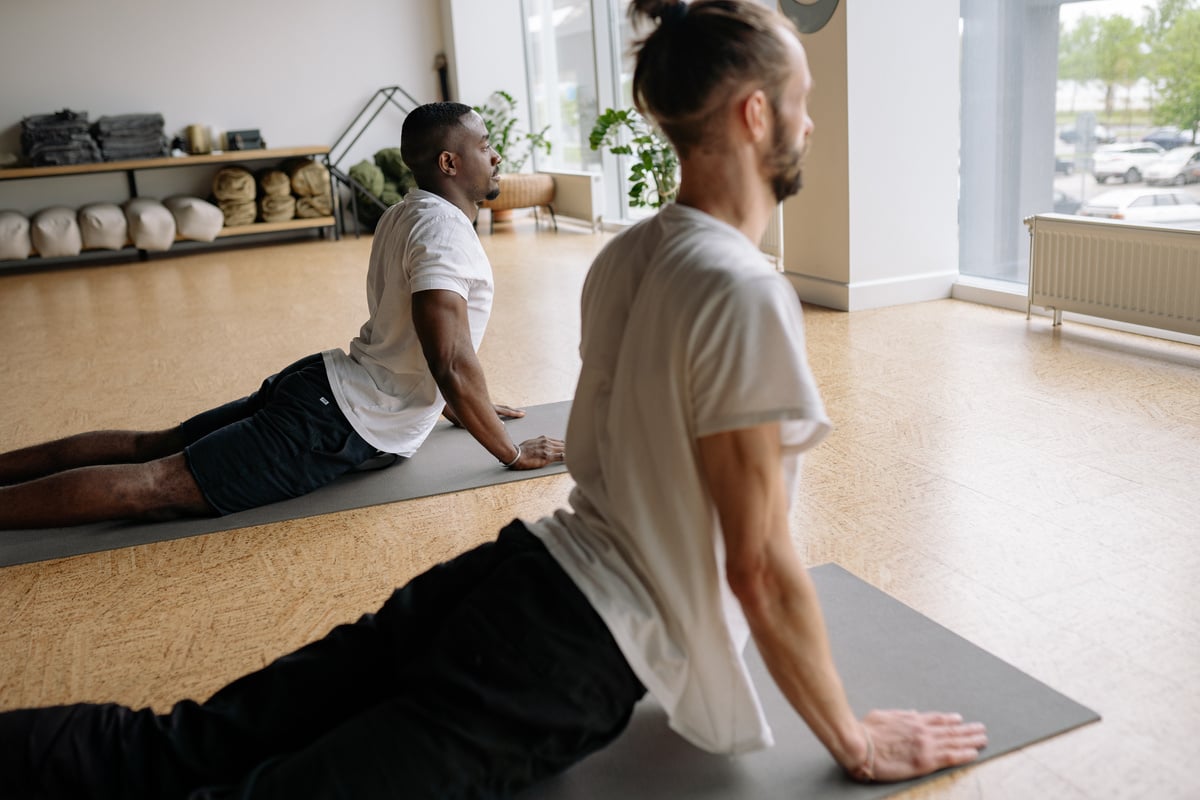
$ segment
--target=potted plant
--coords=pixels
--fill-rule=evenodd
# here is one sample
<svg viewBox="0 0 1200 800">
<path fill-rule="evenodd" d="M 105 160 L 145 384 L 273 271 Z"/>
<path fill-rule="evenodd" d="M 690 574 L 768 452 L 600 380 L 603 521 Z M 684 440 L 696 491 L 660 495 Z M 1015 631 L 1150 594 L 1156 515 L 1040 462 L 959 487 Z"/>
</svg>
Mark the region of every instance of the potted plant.
<svg viewBox="0 0 1200 800">
<path fill-rule="evenodd" d="M 548 175 L 521 172 L 535 150 L 542 150 L 548 155 L 551 151 L 551 144 L 546 135 L 549 125 L 537 132 L 523 131 L 516 113 L 517 102 L 512 95 L 502 90 L 496 90 L 484 105 L 473 108 L 484 120 L 491 145 L 501 157 L 499 182 L 500 194 L 496 199 L 485 201 L 481 206 L 492 211 L 492 221 L 510 216 L 512 209 L 543 206 L 550 206 L 554 197 L 554 180 Z"/>
<path fill-rule="evenodd" d="M 679 186 L 679 163 L 675 151 L 660 131 L 632 108 L 619 110 L 608 108 L 598 118 L 589 136 L 590 147 L 595 151 L 606 145 L 614 155 L 631 157 L 629 178 L 630 186 L 628 194 L 630 205 L 634 207 L 658 208 L 674 199 Z"/>
<path fill-rule="evenodd" d="M 516 111 L 517 103 L 512 95 L 502 90 L 496 90 L 484 105 L 474 107 L 475 111 L 480 114 L 488 132 L 490 144 L 501 157 L 500 170 L 502 174 L 512 174 L 521 172 L 534 150 L 544 150 L 547 155 L 551 153 L 551 144 L 546 135 L 549 125 L 537 132 L 526 132 L 521 129 Z"/>
</svg>

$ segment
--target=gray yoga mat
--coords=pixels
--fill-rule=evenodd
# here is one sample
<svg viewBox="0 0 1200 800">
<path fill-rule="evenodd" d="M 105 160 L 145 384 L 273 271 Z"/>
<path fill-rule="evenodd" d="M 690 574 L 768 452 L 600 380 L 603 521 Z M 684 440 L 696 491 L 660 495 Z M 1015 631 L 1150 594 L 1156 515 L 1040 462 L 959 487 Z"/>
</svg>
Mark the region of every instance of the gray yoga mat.
<svg viewBox="0 0 1200 800">
<path fill-rule="evenodd" d="M 108 522 L 53 529 L 0 531 L 0 567 L 174 539 L 311 516 L 521 480 L 564 472 L 566 467 L 561 463 L 537 470 L 517 471 L 503 469 L 470 434 L 443 421 L 437 426 L 415 456 L 378 471 L 352 473 L 308 495 L 223 517 L 190 519 L 153 523 Z M 516 443 L 542 434 L 564 439 L 571 402 L 562 402 L 526 407 L 526 416 L 504 423 Z"/>
<path fill-rule="evenodd" d="M 981 721 L 988 726 L 989 744 L 979 760 L 995 757 L 1100 719 L 1097 713 L 1073 701 L 890 597 L 832 563 L 810 569 L 818 589 L 836 663 L 856 712 L 863 714 L 872 708 L 912 708 L 961 712 L 967 719 Z M 712 755 L 694 747 L 668 729 L 664 710 L 649 698 L 640 702 L 628 729 L 613 743 L 563 774 L 518 794 L 518 800 L 785 800 L 792 798 L 855 800 L 884 797 L 931 778 L 896 784 L 859 784 L 849 781 L 776 688 L 752 643 L 747 659 L 777 742 L 773 748 L 735 757 Z"/>
</svg>

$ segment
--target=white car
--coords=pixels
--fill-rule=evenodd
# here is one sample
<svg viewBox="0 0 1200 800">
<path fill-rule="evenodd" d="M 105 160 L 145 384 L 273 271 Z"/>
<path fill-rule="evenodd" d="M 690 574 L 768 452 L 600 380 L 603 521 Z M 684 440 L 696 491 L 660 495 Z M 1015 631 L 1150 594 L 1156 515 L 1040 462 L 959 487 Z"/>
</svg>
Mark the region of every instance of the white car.
<svg viewBox="0 0 1200 800">
<path fill-rule="evenodd" d="M 1195 196 L 1186 191 L 1173 189 L 1121 189 L 1104 192 L 1088 200 L 1076 213 L 1081 216 L 1100 217 L 1144 224 L 1164 225 L 1183 228 L 1200 229 L 1200 204 Z"/>
<path fill-rule="evenodd" d="M 1128 184 L 1142 180 L 1143 171 L 1148 165 L 1161 157 L 1165 151 L 1154 142 L 1137 142 L 1133 143 L 1108 145 L 1098 148 L 1093 155 L 1093 165 L 1092 172 L 1096 180 L 1101 183 L 1109 178 L 1120 177 Z"/>
<path fill-rule="evenodd" d="M 1142 174 L 1147 184 L 1168 184 L 1181 185 L 1200 180 L 1200 147 L 1179 147 L 1169 151 L 1156 161 L 1146 166 Z"/>
</svg>

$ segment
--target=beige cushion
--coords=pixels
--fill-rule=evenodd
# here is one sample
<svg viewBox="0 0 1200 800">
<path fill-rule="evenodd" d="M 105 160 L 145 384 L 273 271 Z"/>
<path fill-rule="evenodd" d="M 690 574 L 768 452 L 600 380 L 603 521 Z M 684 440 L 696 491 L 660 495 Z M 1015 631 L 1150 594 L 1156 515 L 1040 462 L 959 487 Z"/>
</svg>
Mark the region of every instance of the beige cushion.
<svg viewBox="0 0 1200 800">
<path fill-rule="evenodd" d="M 131 199 L 125 203 L 124 208 L 129 228 L 129 236 L 136 248 L 149 251 L 164 251 L 169 249 L 175 240 L 176 232 L 176 223 L 173 215 L 161 202 L 153 198 L 139 197 Z"/>
<path fill-rule="evenodd" d="M 128 223 L 124 212 L 118 205 L 111 203 L 93 203 L 79 209 L 77 217 L 84 249 L 102 249 L 117 250 L 123 248 L 128 243 Z"/>
<path fill-rule="evenodd" d="M 32 253 L 32 244 L 30 236 L 30 224 L 28 218 L 16 211 L 5 210 L 0 212 L 0 260 L 28 258 Z"/>
<path fill-rule="evenodd" d="M 67 207 L 54 207 L 37 212 L 32 218 L 30 234 L 33 246 L 41 256 L 48 258 L 79 255 L 82 248 L 82 240 L 75 210 Z"/>
<path fill-rule="evenodd" d="M 197 197 L 179 195 L 166 198 L 163 202 L 175 219 L 178 235 L 188 240 L 211 242 L 216 238 L 224 224 L 224 215 L 220 208 Z"/>
</svg>

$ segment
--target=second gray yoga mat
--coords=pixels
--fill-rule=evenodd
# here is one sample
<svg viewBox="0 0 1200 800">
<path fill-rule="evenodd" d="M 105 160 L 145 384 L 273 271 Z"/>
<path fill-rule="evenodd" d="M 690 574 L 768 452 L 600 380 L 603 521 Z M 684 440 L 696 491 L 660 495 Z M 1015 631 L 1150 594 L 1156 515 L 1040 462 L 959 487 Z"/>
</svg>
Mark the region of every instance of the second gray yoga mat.
<svg viewBox="0 0 1200 800">
<path fill-rule="evenodd" d="M 1099 719 L 1099 715 L 983 650 L 832 563 L 810 569 L 818 589 L 836 662 L 855 711 L 861 715 L 873 708 L 912 708 L 961 712 L 967 719 L 982 721 L 988 726 L 989 744 L 980 759 L 993 758 Z M 518 794 L 518 800 L 719 800 L 861 800 L 884 797 L 919 783 L 861 785 L 848 780 L 775 686 L 752 644 L 747 659 L 776 739 L 774 748 L 735 757 L 708 754 L 692 746 L 668 728 L 664 711 L 648 698 L 639 703 L 628 729 L 614 743 L 557 777 Z"/>
<path fill-rule="evenodd" d="M 415 456 L 383 470 L 350 474 L 308 495 L 227 516 L 154 523 L 109 522 L 55 529 L 0 531 L 0 567 L 216 532 L 509 482 L 564 472 L 566 466 L 559 464 L 533 471 L 504 470 L 468 433 L 443 421 L 434 430 Z M 504 423 L 516 443 L 542 434 L 564 439 L 570 407 L 570 401 L 526 407 L 526 417 Z"/>
</svg>

